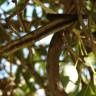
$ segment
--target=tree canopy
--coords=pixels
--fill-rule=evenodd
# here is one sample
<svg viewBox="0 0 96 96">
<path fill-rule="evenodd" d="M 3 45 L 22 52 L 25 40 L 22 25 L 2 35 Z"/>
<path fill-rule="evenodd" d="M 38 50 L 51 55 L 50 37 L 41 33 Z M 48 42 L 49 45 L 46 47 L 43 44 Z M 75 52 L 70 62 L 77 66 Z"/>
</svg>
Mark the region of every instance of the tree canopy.
<svg viewBox="0 0 96 96">
<path fill-rule="evenodd" d="M 0 96 L 96 96 L 96 1 L 94 0 L 0 0 Z"/>
</svg>

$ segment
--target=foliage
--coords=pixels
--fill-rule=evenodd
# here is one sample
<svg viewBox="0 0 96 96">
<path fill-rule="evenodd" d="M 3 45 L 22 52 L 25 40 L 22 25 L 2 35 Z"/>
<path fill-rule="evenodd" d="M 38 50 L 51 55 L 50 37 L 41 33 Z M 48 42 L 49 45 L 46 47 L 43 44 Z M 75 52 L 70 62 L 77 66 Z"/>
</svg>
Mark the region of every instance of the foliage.
<svg viewBox="0 0 96 96">
<path fill-rule="evenodd" d="M 96 96 L 96 16 L 95 18 L 96 10 L 96 1 L 94 0 L 37 0 L 0 0 L 0 96 L 39 96 L 41 90 L 38 95 L 38 90 L 42 89 L 45 95 L 46 96 Z M 52 35 L 47 39 L 43 39 L 50 35 Z M 43 41 L 40 39 L 42 39 L 46 42 L 40 43 Z M 52 37 L 51 42 L 49 39 Z"/>
</svg>

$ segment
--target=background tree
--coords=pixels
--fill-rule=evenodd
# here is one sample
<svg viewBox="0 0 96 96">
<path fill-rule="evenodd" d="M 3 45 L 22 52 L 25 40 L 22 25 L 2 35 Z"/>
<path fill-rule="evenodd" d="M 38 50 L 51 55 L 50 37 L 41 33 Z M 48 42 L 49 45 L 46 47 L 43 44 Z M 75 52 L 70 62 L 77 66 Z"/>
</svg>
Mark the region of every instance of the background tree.
<svg viewBox="0 0 96 96">
<path fill-rule="evenodd" d="M 0 96 L 39 96 L 43 90 L 43 94 L 41 96 L 45 95 L 46 96 L 96 96 L 96 16 L 95 18 L 96 10 L 96 0 L 0 0 Z M 42 42 L 41 38 L 46 42 Z M 42 38 L 48 37 L 45 39 Z"/>
</svg>

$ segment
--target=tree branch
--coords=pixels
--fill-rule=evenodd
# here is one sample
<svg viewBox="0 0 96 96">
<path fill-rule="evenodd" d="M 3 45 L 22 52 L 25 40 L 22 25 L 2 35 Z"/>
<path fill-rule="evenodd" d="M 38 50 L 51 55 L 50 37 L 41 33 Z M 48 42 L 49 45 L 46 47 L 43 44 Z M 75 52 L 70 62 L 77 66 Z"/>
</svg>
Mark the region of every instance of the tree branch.
<svg viewBox="0 0 96 96">
<path fill-rule="evenodd" d="M 72 17 L 74 18 L 69 19 L 71 18 L 65 18 L 67 19 L 64 18 L 58 19 L 51 22 L 43 27 L 41 27 L 34 31 L 28 34 L 21 38 L 14 41 L 10 42 L 4 46 L 3 45 L 0 49 L 0 56 L 7 56 L 13 53 L 22 48 L 27 47 L 31 45 L 37 41 L 49 35 L 50 34 L 55 33 L 66 28 L 67 27 L 71 25 L 69 24 L 71 24 L 78 19 L 76 18 L 78 17 Z"/>
<path fill-rule="evenodd" d="M 59 74 L 59 57 L 61 53 L 64 46 L 63 45 L 62 34 L 63 33 L 59 31 L 57 34 L 56 32 L 52 39 L 50 44 L 48 53 L 47 62 L 47 67 L 46 65 L 48 76 L 49 81 L 49 85 L 52 95 L 55 96 L 68 96 L 65 92 L 63 88 L 63 86 L 60 81 Z"/>
</svg>

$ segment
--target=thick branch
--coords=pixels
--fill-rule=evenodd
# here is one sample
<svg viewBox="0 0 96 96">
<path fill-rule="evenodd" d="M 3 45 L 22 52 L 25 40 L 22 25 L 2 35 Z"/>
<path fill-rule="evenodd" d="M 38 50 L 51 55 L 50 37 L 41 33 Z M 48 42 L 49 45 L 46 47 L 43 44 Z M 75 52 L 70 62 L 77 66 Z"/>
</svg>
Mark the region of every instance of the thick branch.
<svg viewBox="0 0 96 96">
<path fill-rule="evenodd" d="M 49 82 L 49 86 L 52 94 L 54 96 L 68 96 L 65 92 L 62 85 L 61 84 L 60 80 L 58 79 L 60 79 L 59 76 L 59 57 L 62 51 L 63 47 L 62 32 L 58 32 L 57 34 L 56 32 L 51 41 L 51 43 L 49 47 L 48 55 L 47 60 L 47 70 Z"/>
<path fill-rule="evenodd" d="M 9 56 L 7 55 L 11 54 L 24 47 L 26 47 L 33 44 L 34 43 L 39 40 L 49 35 L 50 34 L 55 33 L 61 30 L 63 30 L 67 27 L 70 26 L 71 23 L 77 20 L 77 16 L 74 17 L 70 19 L 70 18 L 63 19 L 63 18 L 55 20 L 51 22 L 43 27 L 41 27 L 34 31 L 21 38 L 9 43 L 6 45 L 0 48 L 0 55 L 3 56 L 1 55 L 5 56 Z"/>
</svg>

